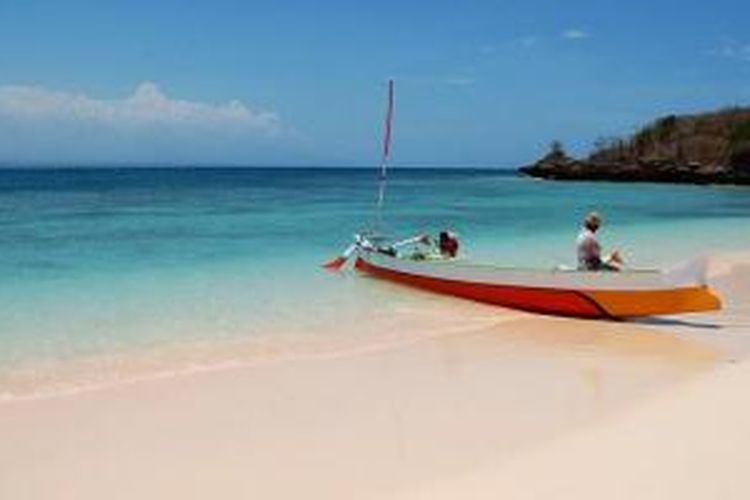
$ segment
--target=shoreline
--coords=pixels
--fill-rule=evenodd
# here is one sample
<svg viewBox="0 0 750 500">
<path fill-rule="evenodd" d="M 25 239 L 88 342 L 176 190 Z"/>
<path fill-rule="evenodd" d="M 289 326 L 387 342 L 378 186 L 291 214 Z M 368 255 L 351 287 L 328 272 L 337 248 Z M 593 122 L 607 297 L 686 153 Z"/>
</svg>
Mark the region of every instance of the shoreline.
<svg viewBox="0 0 750 500">
<path fill-rule="evenodd" d="M 399 316 L 393 321 L 378 323 L 392 329 L 384 332 L 351 335 L 344 326 L 341 332 L 294 332 L 274 331 L 270 334 L 211 340 L 189 340 L 58 360 L 31 360 L 0 372 L 0 405 L 8 402 L 60 397 L 150 381 L 297 360 L 337 357 L 404 347 L 426 339 L 463 334 L 519 320 L 545 321 L 554 324 L 580 320 L 534 314 L 426 292 L 375 281 L 369 286 L 392 287 L 405 293 L 408 301 L 403 308 L 391 310 Z M 672 318 L 626 320 L 625 324 L 671 333 L 676 332 L 688 338 L 711 343 L 731 353 L 730 357 L 750 355 L 750 342 L 725 342 L 716 335 L 719 331 L 731 333 L 737 328 L 731 325 L 735 320 L 721 321 L 728 313 L 750 316 L 750 304 L 744 306 L 741 299 L 750 292 L 750 253 L 743 251 L 721 252 L 710 259 L 709 275 L 724 297 L 725 309 L 717 313 L 687 314 Z M 599 323 L 606 330 L 611 323 L 604 321 Z M 711 338 L 703 335 L 713 331 Z"/>
<path fill-rule="evenodd" d="M 27 367 L 17 368 L 21 374 L 29 373 L 28 377 L 5 374 L 6 381 L 0 382 L 0 408 L 7 403 L 63 398 L 89 393 L 116 389 L 121 386 L 145 384 L 162 380 L 174 379 L 295 362 L 329 360 L 407 348 L 416 343 L 475 332 L 480 327 L 475 324 L 470 326 L 451 325 L 433 333 L 420 332 L 410 336 L 398 334 L 359 338 L 348 338 L 342 334 L 328 335 L 317 333 L 306 336 L 276 334 L 253 338 L 176 344 L 161 347 L 156 355 L 153 349 L 132 350 L 114 354 L 103 354 L 58 362 L 44 363 L 49 369 L 48 375 L 35 373 L 41 367 L 38 362 L 30 362 Z M 493 327 L 531 316 L 526 312 L 506 311 L 488 321 L 478 322 Z M 466 303 L 461 309 L 482 311 L 488 307 L 480 304 Z M 54 379 L 60 377 L 57 381 L 35 387 L 34 383 L 41 379 Z"/>
<path fill-rule="evenodd" d="M 553 496 L 558 492 L 573 492 L 576 498 L 618 498 L 609 489 L 618 480 L 633 497 L 649 498 L 640 487 L 657 484 L 660 491 L 681 493 L 667 498 L 692 498 L 679 489 L 685 484 L 721 485 L 728 464 L 742 464 L 744 444 L 711 449 L 713 435 L 718 443 L 746 442 L 740 424 L 750 408 L 740 396 L 750 378 L 746 293 L 750 286 L 750 258 L 740 252 L 722 259 L 711 271 L 731 306 L 725 316 L 679 317 L 653 324 L 593 321 L 537 316 L 461 301 L 436 300 L 431 308 L 418 308 L 411 323 L 399 318 L 390 334 L 378 339 L 335 336 L 300 346 L 298 337 L 287 339 L 297 351 L 261 346 L 244 354 L 248 362 L 195 370 L 195 360 L 186 355 L 191 372 L 114 384 L 59 396 L 6 401 L 0 404 L 0 496 L 4 498 L 75 499 L 190 498 L 251 496 L 261 498 L 480 498 Z M 643 468 L 621 480 L 618 475 L 640 462 L 653 463 L 664 449 L 680 450 L 678 456 L 666 455 L 673 469 Z M 654 470 L 689 471 L 689 481 L 673 475 L 654 478 Z M 218 354 L 243 359 L 235 343 Z M 700 456 L 707 449 L 718 462 L 706 463 Z M 701 429 L 700 441 L 690 442 L 691 429 Z M 736 491 L 750 493 L 750 484 Z M 696 463 L 707 469 L 699 476 Z"/>
</svg>

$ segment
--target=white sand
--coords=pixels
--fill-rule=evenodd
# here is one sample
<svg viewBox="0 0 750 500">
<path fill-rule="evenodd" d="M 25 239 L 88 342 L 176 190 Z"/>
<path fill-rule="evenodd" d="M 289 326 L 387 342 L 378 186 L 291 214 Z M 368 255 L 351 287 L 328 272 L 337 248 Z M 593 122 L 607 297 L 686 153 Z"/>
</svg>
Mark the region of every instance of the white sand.
<svg viewBox="0 0 750 500">
<path fill-rule="evenodd" d="M 389 498 L 418 499 L 495 499 L 499 498 L 528 499 L 672 499 L 691 500 L 720 499 L 725 500 L 750 498 L 750 476 L 747 472 L 750 453 L 750 361 L 721 370 L 631 411 L 591 428 L 570 434 L 510 461 L 483 467 L 464 476 L 435 482 L 424 488 L 411 490 Z"/>
</svg>

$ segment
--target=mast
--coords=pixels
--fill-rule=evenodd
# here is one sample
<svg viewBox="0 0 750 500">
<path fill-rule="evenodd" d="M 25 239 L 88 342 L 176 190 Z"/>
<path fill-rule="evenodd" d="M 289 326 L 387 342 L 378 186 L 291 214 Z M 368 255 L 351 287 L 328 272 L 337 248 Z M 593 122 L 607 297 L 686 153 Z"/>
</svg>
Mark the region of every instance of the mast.
<svg viewBox="0 0 750 500">
<path fill-rule="evenodd" d="M 394 80 L 388 79 L 388 96 L 386 113 L 384 122 L 383 141 L 383 147 L 380 166 L 378 198 L 377 203 L 377 213 L 379 226 L 382 220 L 382 207 L 384 202 L 387 174 L 387 164 L 390 154 L 392 130 L 392 124 L 394 109 Z"/>
</svg>

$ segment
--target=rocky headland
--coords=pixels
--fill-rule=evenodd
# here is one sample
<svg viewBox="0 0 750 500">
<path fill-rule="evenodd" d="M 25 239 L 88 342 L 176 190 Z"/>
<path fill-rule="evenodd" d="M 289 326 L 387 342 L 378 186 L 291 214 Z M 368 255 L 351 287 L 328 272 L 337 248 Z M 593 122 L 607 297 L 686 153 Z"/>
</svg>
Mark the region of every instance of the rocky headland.
<svg viewBox="0 0 750 500">
<path fill-rule="evenodd" d="M 588 157 L 579 159 L 570 157 L 559 142 L 553 142 L 549 153 L 535 163 L 518 169 L 524 174 L 540 178 L 562 180 L 599 180 L 637 182 L 663 182 L 713 184 L 750 184 L 750 108 L 732 108 L 715 112 L 681 116 L 671 115 L 660 118 L 626 138 L 599 139 L 594 146 L 594 150 Z"/>
</svg>

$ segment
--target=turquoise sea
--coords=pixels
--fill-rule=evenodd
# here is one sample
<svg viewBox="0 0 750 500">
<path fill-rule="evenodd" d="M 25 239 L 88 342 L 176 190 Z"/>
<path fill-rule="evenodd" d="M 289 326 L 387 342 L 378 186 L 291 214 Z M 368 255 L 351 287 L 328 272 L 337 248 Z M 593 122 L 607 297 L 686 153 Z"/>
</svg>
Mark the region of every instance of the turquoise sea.
<svg viewBox="0 0 750 500">
<path fill-rule="evenodd" d="M 153 354 L 177 346 L 235 346 L 247 339 L 314 337 L 334 334 L 365 338 L 393 330 L 430 295 L 357 277 L 354 273 L 332 274 L 322 270 L 319 264 L 341 251 L 358 231 L 374 223 L 376 169 L 233 168 L 229 169 L 74 169 L 60 169 L 7 169 L 0 172 L 0 384 L 22 378 L 29 385 L 54 376 L 52 367 L 82 359 L 97 359 L 93 369 L 103 373 L 123 363 L 111 361 L 132 352 Z M 383 220 L 388 232 L 397 237 L 449 227 L 460 234 L 465 257 L 507 265 L 550 266 L 573 263 L 578 222 L 589 209 L 597 209 L 605 215 L 604 245 L 620 247 L 631 264 L 642 267 L 663 266 L 698 254 L 750 248 L 750 189 L 727 187 L 594 183 L 553 183 L 524 178 L 503 170 L 391 169 Z"/>
</svg>

